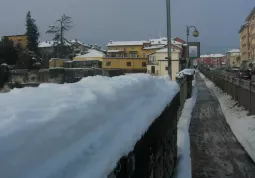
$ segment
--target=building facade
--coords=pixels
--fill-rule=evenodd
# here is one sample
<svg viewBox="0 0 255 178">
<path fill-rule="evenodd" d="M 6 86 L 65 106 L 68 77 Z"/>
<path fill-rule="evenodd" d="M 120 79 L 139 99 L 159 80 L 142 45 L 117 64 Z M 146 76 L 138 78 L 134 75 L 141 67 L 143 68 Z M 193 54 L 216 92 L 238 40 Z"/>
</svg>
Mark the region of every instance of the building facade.
<svg viewBox="0 0 255 178">
<path fill-rule="evenodd" d="M 108 52 L 107 50 L 107 55 L 103 60 L 103 68 L 108 69 L 121 69 L 125 71 L 126 72 L 146 72 L 147 68 L 148 56 L 149 51 L 143 49 L 150 46 L 150 42 L 148 41 L 121 41 L 115 42 L 111 41 L 107 44 Z"/>
<path fill-rule="evenodd" d="M 167 38 L 163 37 L 164 38 L 152 39 L 151 39 L 147 41 L 115 41 L 117 42 L 110 41 L 107 45 L 108 50 L 107 52 L 107 56 L 104 58 L 103 63 L 103 68 L 108 69 L 121 69 L 127 72 L 142 72 L 146 73 L 147 72 L 148 56 L 156 51 L 166 47 L 167 45 Z M 180 42 L 172 40 L 172 46 L 173 46 L 178 49 L 181 48 L 183 44 Z"/>
<path fill-rule="evenodd" d="M 218 68 L 225 67 L 226 65 L 226 56 L 222 54 L 211 54 L 207 55 L 201 55 L 200 58 L 196 59 L 197 64 L 201 66 L 206 67 Z"/>
<path fill-rule="evenodd" d="M 240 67 L 241 63 L 242 63 L 240 55 L 240 49 L 231 49 L 233 50 L 229 50 L 226 54 L 226 66 L 230 68 L 236 67 Z"/>
<path fill-rule="evenodd" d="M 28 47 L 27 46 L 28 39 L 26 35 L 14 35 L 10 36 L 5 36 L 8 37 L 9 40 L 13 41 L 14 45 L 20 45 L 20 47 L 24 49 Z"/>
<path fill-rule="evenodd" d="M 240 37 L 240 53 L 241 61 L 248 61 L 250 59 L 249 52 L 250 47 L 249 40 L 249 27 L 248 23 L 245 23 L 241 28 L 239 31 Z"/>
<path fill-rule="evenodd" d="M 254 63 L 255 63 L 255 6 L 253 9 L 246 18 L 245 21 L 244 25 L 242 25 L 239 31 L 240 35 L 240 39 L 241 61 L 248 61 Z"/>
<path fill-rule="evenodd" d="M 149 59 L 147 67 L 147 73 L 154 75 L 161 76 L 168 75 L 168 60 L 166 59 L 168 55 L 168 50 L 167 48 L 163 48 L 159 50 L 158 50 L 153 53 L 149 55 Z M 171 77 L 172 75 L 172 79 L 175 79 L 176 73 L 178 73 L 180 70 L 180 66 L 179 62 L 180 56 L 180 50 L 172 48 L 171 58 L 172 62 L 171 61 L 172 67 L 171 65 L 172 72 Z"/>
</svg>

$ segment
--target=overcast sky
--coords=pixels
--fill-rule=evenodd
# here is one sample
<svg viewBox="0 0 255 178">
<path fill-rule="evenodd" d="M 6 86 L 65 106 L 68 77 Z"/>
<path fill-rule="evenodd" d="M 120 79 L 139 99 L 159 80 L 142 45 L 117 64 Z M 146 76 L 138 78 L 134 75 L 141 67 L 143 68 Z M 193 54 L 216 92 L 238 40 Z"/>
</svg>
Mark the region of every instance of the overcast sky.
<svg viewBox="0 0 255 178">
<path fill-rule="evenodd" d="M 25 16 L 27 11 L 30 10 L 40 30 L 41 35 L 40 40 L 50 39 L 51 35 L 45 34 L 46 28 L 63 14 L 73 17 L 74 28 L 67 34 L 68 38 L 77 38 L 85 43 L 106 45 L 109 40 L 146 40 L 149 38 L 156 38 L 162 36 L 166 36 L 166 11 L 165 0 L 0 0 L 0 22 L 1 26 L 0 31 L 0 36 L 8 35 L 21 34 L 25 32 Z M 213 52 L 224 52 L 231 48 L 239 48 L 239 36 L 238 31 L 245 18 L 250 12 L 255 5 L 255 0 L 171 0 L 172 8 L 172 36 L 178 36 L 185 39 L 185 25 L 195 25 L 200 32 L 200 37 L 195 39 L 191 37 L 190 41 L 201 41 L 202 53 Z"/>
</svg>

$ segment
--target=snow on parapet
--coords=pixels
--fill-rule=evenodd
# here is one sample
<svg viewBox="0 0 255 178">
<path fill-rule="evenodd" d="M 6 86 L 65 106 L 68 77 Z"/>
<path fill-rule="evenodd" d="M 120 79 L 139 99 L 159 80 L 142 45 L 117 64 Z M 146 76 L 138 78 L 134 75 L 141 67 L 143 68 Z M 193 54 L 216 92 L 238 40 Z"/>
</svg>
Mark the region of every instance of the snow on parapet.
<svg viewBox="0 0 255 178">
<path fill-rule="evenodd" d="M 99 178 L 106 177 L 115 168 L 116 164 L 123 155 L 127 155 L 133 148 L 135 144 L 142 136 L 151 124 L 161 113 L 170 102 L 179 90 L 178 84 L 164 77 L 155 77 L 145 74 L 132 74 L 128 75 L 110 78 L 101 76 L 89 77 L 82 79 L 79 83 L 61 85 L 57 84 L 43 84 L 36 88 L 31 88 L 15 89 L 8 93 L 4 94 L 0 94 L 0 100 L 5 102 L 0 102 L 0 158 L 0 177 L 7 178 L 7 177 L 18 178 L 22 177 L 31 178 L 63 177 L 84 178 Z"/>
<path fill-rule="evenodd" d="M 181 71 L 176 74 L 177 79 L 178 78 L 182 78 L 186 75 L 194 75 L 196 70 L 194 69 L 185 69 Z"/>
</svg>

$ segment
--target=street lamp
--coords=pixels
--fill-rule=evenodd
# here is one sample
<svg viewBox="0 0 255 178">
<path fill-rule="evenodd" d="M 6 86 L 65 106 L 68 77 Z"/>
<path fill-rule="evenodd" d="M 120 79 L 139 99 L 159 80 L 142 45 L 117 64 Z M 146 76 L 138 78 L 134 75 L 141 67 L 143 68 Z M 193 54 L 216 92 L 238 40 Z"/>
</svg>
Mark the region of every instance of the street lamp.
<svg viewBox="0 0 255 178">
<path fill-rule="evenodd" d="M 170 77 L 171 79 L 171 11 L 170 6 L 171 8 L 171 2 L 170 0 L 166 0 L 166 4 L 167 16 L 167 36 L 168 52 L 168 58 L 167 56 L 168 62 L 168 74 Z"/>
<path fill-rule="evenodd" d="M 196 28 L 195 26 L 188 26 L 186 27 L 187 37 L 187 50 L 186 54 L 187 60 L 186 59 L 187 65 L 187 67 L 190 68 L 189 52 L 189 43 L 188 45 L 189 42 L 190 28 L 194 28 L 194 30 L 192 34 L 194 37 L 198 37 L 199 36 L 199 32 Z"/>
</svg>

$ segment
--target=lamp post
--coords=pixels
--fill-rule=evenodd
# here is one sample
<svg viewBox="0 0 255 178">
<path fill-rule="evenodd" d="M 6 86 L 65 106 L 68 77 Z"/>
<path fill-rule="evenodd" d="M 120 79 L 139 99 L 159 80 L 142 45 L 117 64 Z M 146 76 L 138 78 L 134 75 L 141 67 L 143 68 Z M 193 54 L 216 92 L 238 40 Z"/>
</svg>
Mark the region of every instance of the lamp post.
<svg viewBox="0 0 255 178">
<path fill-rule="evenodd" d="M 171 0 L 166 0 L 166 4 L 167 16 L 167 36 L 168 52 L 168 58 L 167 56 L 168 62 L 168 74 L 170 77 L 171 79 L 171 66 L 172 68 L 171 63 L 171 8 L 170 10 L 171 6 Z"/>
<path fill-rule="evenodd" d="M 189 52 L 189 43 L 188 45 L 189 42 L 190 28 L 194 28 L 194 30 L 192 34 L 194 37 L 198 37 L 199 36 L 199 32 L 196 28 L 195 26 L 188 26 L 186 27 L 186 31 L 187 35 L 186 33 L 187 37 L 187 46 L 186 55 L 187 59 L 186 60 L 188 69 L 189 67 L 190 69 L 190 65 Z"/>
</svg>

